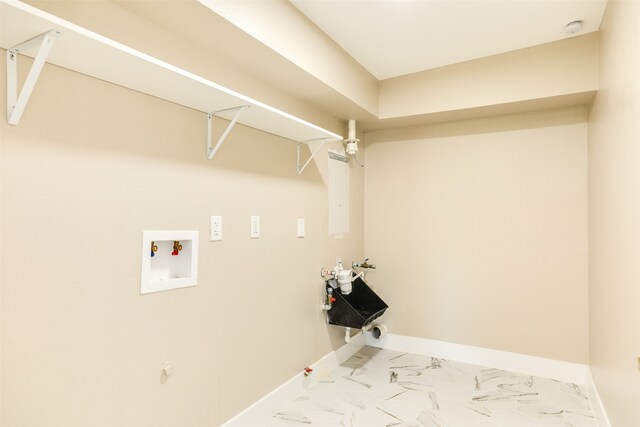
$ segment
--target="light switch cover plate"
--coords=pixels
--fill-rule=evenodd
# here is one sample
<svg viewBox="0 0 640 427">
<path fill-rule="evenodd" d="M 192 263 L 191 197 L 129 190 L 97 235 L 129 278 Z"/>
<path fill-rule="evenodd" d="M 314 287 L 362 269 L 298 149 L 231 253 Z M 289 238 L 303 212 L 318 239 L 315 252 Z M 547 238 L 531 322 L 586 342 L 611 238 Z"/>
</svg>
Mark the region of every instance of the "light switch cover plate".
<svg viewBox="0 0 640 427">
<path fill-rule="evenodd" d="M 250 223 L 250 238 L 259 238 L 260 236 L 260 216 L 251 216 Z"/>
<path fill-rule="evenodd" d="M 210 216 L 210 241 L 222 241 L 222 216 Z"/>
</svg>

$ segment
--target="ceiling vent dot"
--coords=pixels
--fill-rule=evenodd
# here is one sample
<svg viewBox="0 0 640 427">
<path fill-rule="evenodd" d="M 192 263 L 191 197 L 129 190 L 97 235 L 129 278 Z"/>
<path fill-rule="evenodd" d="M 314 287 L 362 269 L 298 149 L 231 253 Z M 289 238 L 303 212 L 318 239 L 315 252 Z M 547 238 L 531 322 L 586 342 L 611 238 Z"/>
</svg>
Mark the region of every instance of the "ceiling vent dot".
<svg viewBox="0 0 640 427">
<path fill-rule="evenodd" d="M 583 28 L 584 23 L 580 20 L 576 20 L 576 21 L 569 22 L 565 27 L 565 32 L 568 34 L 575 34 L 581 31 Z"/>
</svg>

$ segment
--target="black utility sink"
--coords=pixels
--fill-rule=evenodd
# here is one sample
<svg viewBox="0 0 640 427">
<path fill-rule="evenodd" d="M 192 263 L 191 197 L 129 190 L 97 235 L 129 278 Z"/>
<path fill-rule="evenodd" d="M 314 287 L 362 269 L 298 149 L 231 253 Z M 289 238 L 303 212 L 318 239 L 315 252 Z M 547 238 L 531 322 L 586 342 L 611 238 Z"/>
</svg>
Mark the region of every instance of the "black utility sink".
<svg viewBox="0 0 640 427">
<path fill-rule="evenodd" d="M 382 315 L 389 306 L 360 278 L 358 278 L 352 282 L 352 293 L 343 296 L 339 288 L 333 290 L 333 296 L 336 300 L 332 305 L 331 309 L 327 311 L 328 324 L 330 324 L 353 328 L 361 328 L 367 325 Z M 327 283 L 327 290 L 332 287 Z"/>
</svg>

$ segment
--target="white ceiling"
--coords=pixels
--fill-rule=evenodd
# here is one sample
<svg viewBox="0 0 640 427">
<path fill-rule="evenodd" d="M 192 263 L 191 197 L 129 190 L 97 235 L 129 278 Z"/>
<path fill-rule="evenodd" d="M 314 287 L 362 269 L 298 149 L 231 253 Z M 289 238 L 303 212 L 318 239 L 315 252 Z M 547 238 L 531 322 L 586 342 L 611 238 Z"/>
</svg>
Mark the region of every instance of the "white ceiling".
<svg viewBox="0 0 640 427">
<path fill-rule="evenodd" d="M 371 73 L 380 80 L 533 46 L 570 37 L 563 31 L 566 24 L 575 20 L 584 20 L 584 29 L 576 35 L 597 31 L 603 15 L 607 0 L 289 0 L 303 13 Z"/>
</svg>

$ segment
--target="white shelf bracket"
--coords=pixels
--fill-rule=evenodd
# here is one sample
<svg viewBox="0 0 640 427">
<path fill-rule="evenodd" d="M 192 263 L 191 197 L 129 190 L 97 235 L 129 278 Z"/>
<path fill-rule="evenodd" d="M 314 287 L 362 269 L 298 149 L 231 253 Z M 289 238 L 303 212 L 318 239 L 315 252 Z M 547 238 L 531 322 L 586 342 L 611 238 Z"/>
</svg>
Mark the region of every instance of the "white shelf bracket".
<svg viewBox="0 0 640 427">
<path fill-rule="evenodd" d="M 233 128 L 237 122 L 241 114 L 249 105 L 240 106 L 218 111 L 213 113 L 208 113 L 208 125 L 207 148 L 207 155 L 208 161 L 212 159 L 220 148 Z M 218 140 L 215 146 L 212 146 L 212 138 L 213 118 L 216 114 L 233 110 L 237 110 L 235 115 L 221 136 Z"/>
<path fill-rule="evenodd" d="M 324 138 L 318 138 L 305 141 L 297 142 L 297 175 L 300 175 L 319 151 L 323 147 L 325 143 L 331 140 L 336 140 L 335 138 L 329 137 Z M 316 149 L 315 151 L 312 151 L 311 155 L 307 161 L 301 167 L 300 160 L 300 148 L 301 144 L 306 144 L 315 141 L 322 141 L 320 145 Z"/>
<path fill-rule="evenodd" d="M 9 125 L 17 125 L 19 122 L 44 65 L 49 54 L 56 40 L 60 33 L 54 29 L 49 31 L 7 50 L 7 121 Z M 38 50 L 20 93 L 18 94 L 17 68 L 18 54 L 35 46 L 39 46 Z"/>
</svg>

